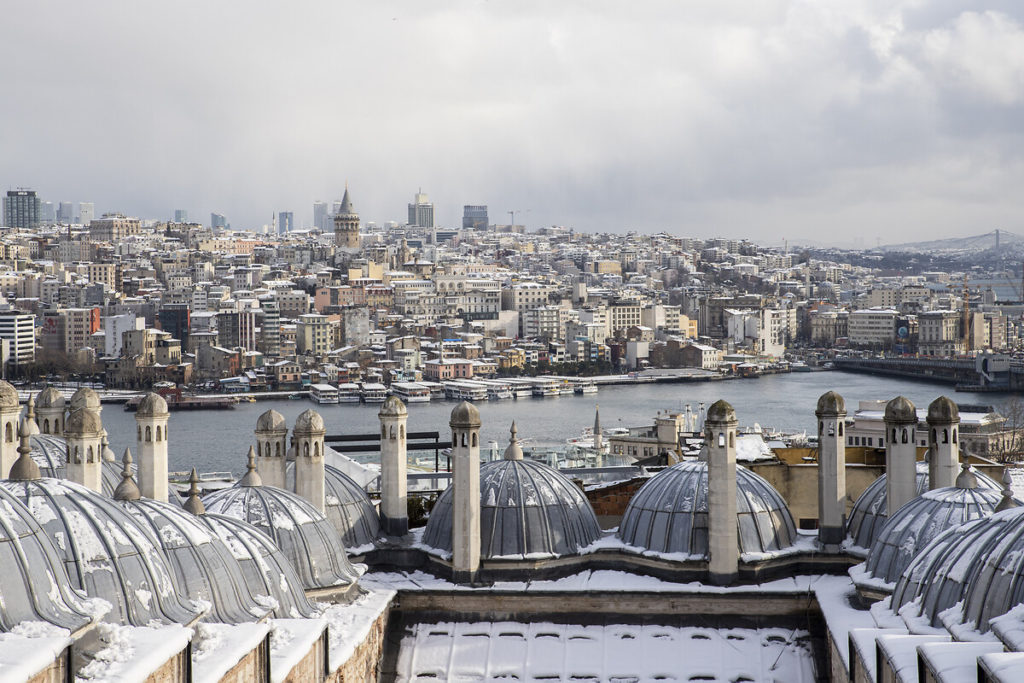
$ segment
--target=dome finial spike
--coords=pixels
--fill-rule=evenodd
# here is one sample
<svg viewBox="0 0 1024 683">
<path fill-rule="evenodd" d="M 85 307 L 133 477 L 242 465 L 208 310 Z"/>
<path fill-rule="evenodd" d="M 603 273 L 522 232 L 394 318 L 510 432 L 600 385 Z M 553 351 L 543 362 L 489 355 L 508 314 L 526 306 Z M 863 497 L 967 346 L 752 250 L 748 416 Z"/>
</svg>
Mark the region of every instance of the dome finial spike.
<svg viewBox="0 0 1024 683">
<path fill-rule="evenodd" d="M 1021 504 L 1013 497 L 1012 484 L 1012 477 L 1008 468 L 1004 467 L 1004 469 L 1001 481 L 1003 485 L 1002 494 L 1002 498 L 994 510 L 997 512 L 1017 507 Z"/>
<path fill-rule="evenodd" d="M 129 448 L 126 448 L 122 460 L 123 465 L 122 474 L 122 480 L 115 489 L 113 499 L 120 501 L 131 501 L 140 499 L 141 495 L 140 491 L 132 476 L 132 467 L 133 459 Z"/>
<path fill-rule="evenodd" d="M 188 493 L 188 497 L 183 506 L 185 510 L 195 515 L 201 515 L 205 514 L 205 507 L 199 496 L 200 490 L 198 485 L 199 479 L 196 468 L 192 468 L 189 478 L 190 486 Z"/>
<path fill-rule="evenodd" d="M 510 431 L 510 442 L 516 441 L 517 437 L 517 429 L 516 422 L 514 419 L 511 424 Z"/>
<path fill-rule="evenodd" d="M 41 476 L 40 470 L 31 455 L 31 447 L 29 439 L 30 435 L 26 424 L 27 420 L 23 420 L 19 426 L 19 445 L 17 449 L 19 457 L 12 466 L 8 478 L 11 480 L 17 480 L 22 481 L 39 479 Z"/>
<path fill-rule="evenodd" d="M 247 472 L 239 482 L 239 486 L 262 486 L 262 480 L 257 470 L 255 448 L 250 444 L 247 460 Z"/>
<path fill-rule="evenodd" d="M 978 487 L 977 476 L 972 472 L 970 464 L 965 460 L 961 465 L 961 472 L 959 473 L 955 482 L 955 487 L 962 489 L 973 489 Z"/>
</svg>

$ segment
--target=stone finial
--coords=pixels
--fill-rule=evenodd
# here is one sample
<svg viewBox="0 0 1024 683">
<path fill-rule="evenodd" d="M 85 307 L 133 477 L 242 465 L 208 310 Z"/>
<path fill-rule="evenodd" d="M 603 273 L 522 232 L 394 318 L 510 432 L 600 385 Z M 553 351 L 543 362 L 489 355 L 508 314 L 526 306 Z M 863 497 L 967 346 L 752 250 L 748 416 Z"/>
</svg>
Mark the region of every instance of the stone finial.
<svg viewBox="0 0 1024 683">
<path fill-rule="evenodd" d="M 17 449 L 19 456 L 13 465 L 8 476 L 9 479 L 17 481 L 36 480 L 42 477 L 37 464 L 31 456 L 31 446 L 29 440 L 30 436 L 26 427 L 26 419 L 19 427 L 19 445 Z"/>
<path fill-rule="evenodd" d="M 997 512 L 1018 507 L 1021 504 L 1013 497 L 1012 484 L 1012 476 L 1010 475 L 1009 468 L 1005 467 L 1001 481 L 1003 485 L 1002 494 L 1002 498 L 994 510 Z"/>
<path fill-rule="evenodd" d="M 190 485 L 187 498 L 183 506 L 185 510 L 195 515 L 201 515 L 205 514 L 205 507 L 199 496 L 200 489 L 198 485 L 199 479 L 196 468 L 192 468 L 189 479 Z"/>
<path fill-rule="evenodd" d="M 251 487 L 256 486 L 262 486 L 262 480 L 257 470 L 255 450 L 251 445 L 248 452 L 247 467 L 247 473 L 239 480 L 239 485 Z"/>
<path fill-rule="evenodd" d="M 517 429 L 515 421 L 513 421 L 510 428 L 510 439 L 509 444 L 504 453 L 504 459 L 509 460 L 523 460 L 523 452 L 517 438 Z"/>
<path fill-rule="evenodd" d="M 126 448 L 122 460 L 123 464 L 122 475 L 122 480 L 115 489 L 113 499 L 121 501 L 131 501 L 141 499 L 141 494 L 134 480 L 132 472 L 132 456 L 129 448 Z"/>
<path fill-rule="evenodd" d="M 978 484 L 977 478 L 968 462 L 964 461 L 961 466 L 961 470 L 957 477 L 955 484 L 956 488 L 965 489 L 976 489 Z"/>
</svg>

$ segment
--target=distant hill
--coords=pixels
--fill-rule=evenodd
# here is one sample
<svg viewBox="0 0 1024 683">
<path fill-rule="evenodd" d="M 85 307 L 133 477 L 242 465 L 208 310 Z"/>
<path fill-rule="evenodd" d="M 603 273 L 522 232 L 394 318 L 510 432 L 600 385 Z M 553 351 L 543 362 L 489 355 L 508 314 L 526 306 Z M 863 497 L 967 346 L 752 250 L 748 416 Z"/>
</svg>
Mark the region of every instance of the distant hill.
<svg viewBox="0 0 1024 683">
<path fill-rule="evenodd" d="M 885 251 L 916 252 L 956 252 L 960 251 L 979 252 L 996 249 L 996 236 L 998 231 L 999 249 L 1024 247 L 1024 237 L 1004 230 L 994 230 L 983 234 L 965 237 L 959 237 L 917 242 L 911 242 L 892 245 L 884 245 L 879 248 Z"/>
</svg>

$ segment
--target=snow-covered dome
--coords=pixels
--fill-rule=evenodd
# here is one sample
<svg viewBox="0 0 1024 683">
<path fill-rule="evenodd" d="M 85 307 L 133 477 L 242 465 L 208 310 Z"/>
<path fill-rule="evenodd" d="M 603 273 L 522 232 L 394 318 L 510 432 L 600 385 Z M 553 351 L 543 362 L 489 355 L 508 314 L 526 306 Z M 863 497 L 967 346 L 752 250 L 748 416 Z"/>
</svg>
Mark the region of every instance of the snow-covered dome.
<svg viewBox="0 0 1024 683">
<path fill-rule="evenodd" d="M 348 560 L 338 532 L 324 515 L 303 498 L 289 491 L 263 485 L 255 468 L 255 456 L 251 448 L 247 474 L 233 487 L 213 492 L 201 499 L 208 513 L 219 513 L 245 521 L 267 534 L 282 551 L 292 564 L 306 590 L 348 587 L 358 579 L 358 573 Z"/>
<path fill-rule="evenodd" d="M 925 492 L 902 506 L 884 525 L 871 547 L 865 567 L 867 574 L 875 579 L 891 584 L 901 577 L 915 556 L 943 531 L 992 514 L 1001 500 L 1001 493 L 992 489 L 970 486 L 975 482 L 962 473 L 958 480 L 958 486 L 940 488 Z"/>
<path fill-rule="evenodd" d="M 65 567 L 49 536 L 26 506 L 4 487 L 0 487 L 0 597 L 0 632 L 6 632 L 22 622 L 45 622 L 74 632 L 88 624 L 92 620 L 83 604 L 84 596 L 73 589 Z"/>
<path fill-rule="evenodd" d="M 372 544 L 379 536 L 380 526 L 380 516 L 365 490 L 354 480 L 339 469 L 330 465 L 325 465 L 325 515 L 337 531 L 341 534 L 343 543 L 348 551 Z M 287 467 L 287 476 L 294 478 L 294 462 L 288 462 Z"/>
<path fill-rule="evenodd" d="M 126 462 L 122 485 L 118 487 L 118 500 L 142 525 L 150 528 L 159 541 L 173 571 L 178 585 L 190 600 L 210 604 L 203 618 L 207 621 L 233 624 L 251 622 L 265 617 L 270 611 L 251 594 L 238 562 L 225 543 L 198 520 L 196 516 L 173 504 L 140 497 Z M 131 457 L 126 453 L 126 461 Z"/>
<path fill-rule="evenodd" d="M 536 461 L 508 459 L 482 464 L 480 474 L 481 502 L 481 558 L 537 556 L 558 556 L 575 554 L 599 538 L 600 530 L 594 511 L 580 489 L 555 469 Z M 427 546 L 447 552 L 452 552 L 453 487 L 449 486 L 436 501 L 424 532 L 423 541 Z M 465 403 L 472 411 L 464 407 L 459 419 L 468 422 L 474 419 L 475 406 Z"/>
<path fill-rule="evenodd" d="M 846 527 L 846 534 L 852 546 L 863 554 L 869 549 L 887 520 L 887 475 L 883 474 L 868 485 L 853 505 Z M 916 462 L 916 495 L 920 495 L 929 489 L 928 463 L 926 454 L 926 460 Z M 975 471 L 978 488 L 1000 490 L 1000 486 L 995 480 L 980 472 Z"/>
<path fill-rule="evenodd" d="M 705 461 L 679 463 L 663 470 L 645 483 L 629 502 L 619 527 L 618 535 L 627 545 L 658 553 L 682 554 L 702 558 L 709 557 L 708 532 L 708 467 Z M 741 466 L 737 466 L 737 518 L 739 549 L 741 553 L 763 553 L 781 550 L 794 544 L 797 533 L 791 514 L 783 498 L 765 479 Z"/>
<path fill-rule="evenodd" d="M 31 456 L 38 466 L 42 477 L 57 478 L 62 479 L 66 477 L 66 466 L 67 444 L 63 437 L 46 434 L 35 434 L 30 437 Z M 122 467 L 120 463 L 104 459 L 101 465 L 101 473 L 102 493 L 108 497 L 113 497 L 114 491 L 121 480 Z"/>
<path fill-rule="evenodd" d="M 901 614 L 912 627 L 917 620 L 934 628 L 942 625 L 941 614 L 964 600 L 969 590 L 986 565 L 986 558 L 993 549 L 998 547 L 1004 537 L 1011 538 L 1018 535 L 1014 530 L 1024 525 L 1024 507 L 1017 507 L 946 530 L 937 536 L 913 561 L 897 582 L 891 600 L 891 610 Z"/>
<path fill-rule="evenodd" d="M 171 571 L 155 537 L 115 501 L 72 482 L 49 478 L 20 481 L 2 480 L 0 485 L 28 507 L 53 542 L 66 567 L 72 586 L 83 591 L 90 597 L 99 597 L 111 603 L 114 608 L 105 616 L 108 621 L 144 626 L 151 622 L 187 624 L 199 615 L 181 600 Z"/>
<path fill-rule="evenodd" d="M 88 387 L 81 387 L 71 396 L 69 408 L 71 412 L 81 409 L 87 409 L 98 412 L 102 409 L 100 398 L 96 391 Z"/>
</svg>

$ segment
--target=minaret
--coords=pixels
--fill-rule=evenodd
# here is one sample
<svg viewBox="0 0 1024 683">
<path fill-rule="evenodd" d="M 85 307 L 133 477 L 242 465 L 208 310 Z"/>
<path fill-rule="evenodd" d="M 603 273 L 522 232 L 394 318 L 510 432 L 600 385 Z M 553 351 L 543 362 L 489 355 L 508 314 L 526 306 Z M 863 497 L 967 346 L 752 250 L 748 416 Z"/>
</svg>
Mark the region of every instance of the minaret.
<svg viewBox="0 0 1024 683">
<path fill-rule="evenodd" d="M 845 535 L 846 489 L 845 452 L 845 418 L 847 414 L 844 399 L 834 391 L 829 391 L 819 398 L 815 414 L 818 420 L 818 508 L 819 526 L 818 539 L 821 546 L 830 550 L 837 550 Z"/>
<path fill-rule="evenodd" d="M 600 451 L 603 447 L 603 436 L 600 423 L 599 406 L 595 406 L 595 418 L 593 430 L 593 446 L 595 451 Z"/>
<path fill-rule="evenodd" d="M 65 435 L 68 452 L 66 471 L 67 479 L 84 486 L 98 493 L 102 493 L 102 425 L 98 414 L 90 408 L 79 408 L 71 413 L 65 424 Z"/>
<path fill-rule="evenodd" d="M 139 486 L 142 496 L 164 502 L 168 502 L 168 452 L 167 431 L 169 416 L 167 404 L 163 397 L 153 392 L 148 392 L 138 406 L 135 416 L 137 427 L 138 474 Z"/>
<path fill-rule="evenodd" d="M 957 405 L 946 396 L 941 396 L 928 405 L 927 422 L 929 434 L 929 490 L 954 485 L 958 476 L 957 472 L 959 465 L 959 448 L 958 443 L 960 416 Z"/>
<path fill-rule="evenodd" d="M 255 432 L 257 459 L 257 468 L 265 485 L 284 489 L 287 488 L 286 477 L 287 455 L 287 440 L 288 430 L 285 418 L 275 410 L 270 409 L 263 413 L 257 420 Z"/>
<path fill-rule="evenodd" d="M 43 434 L 63 435 L 66 410 L 66 399 L 57 389 L 51 386 L 47 386 L 39 393 L 36 404 L 37 422 Z"/>
<path fill-rule="evenodd" d="M 391 536 L 402 536 L 408 533 L 407 484 L 407 451 L 406 428 L 408 416 L 407 409 L 403 402 L 395 396 L 388 398 L 382 406 L 378 415 L 381 428 L 381 519 L 384 532 Z"/>
<path fill-rule="evenodd" d="M 705 442 L 707 447 L 709 564 L 709 579 L 713 584 L 724 585 L 732 583 L 738 576 L 739 548 L 737 517 L 736 430 L 738 425 L 735 412 L 731 405 L 722 399 L 711 405 L 704 420 Z"/>
<path fill-rule="evenodd" d="M 887 491 L 887 514 L 890 518 L 893 513 L 916 496 L 916 455 L 915 432 L 917 417 L 915 405 L 904 397 L 900 396 L 888 402 L 885 409 L 884 420 L 885 427 Z"/>
<path fill-rule="evenodd" d="M 360 217 L 353 209 L 347 184 L 339 212 L 334 217 L 335 246 L 344 250 L 358 251 L 361 245 L 359 231 Z"/>
<path fill-rule="evenodd" d="M 28 437 L 39 434 L 40 432 L 36 419 L 35 402 L 35 397 L 30 394 L 27 404 L 25 418 L 21 427 Z"/>
<path fill-rule="evenodd" d="M 0 473 L 0 477 L 6 478 L 17 458 L 19 421 L 21 410 L 19 395 L 16 389 L 6 381 L 0 380 L 0 431 Z"/>
<path fill-rule="evenodd" d="M 296 451 L 295 468 L 295 492 L 313 504 L 321 513 L 325 512 L 325 482 L 324 439 L 326 431 L 323 419 L 318 413 L 312 410 L 306 410 L 296 418 L 293 433 Z"/>
<path fill-rule="evenodd" d="M 453 579 L 460 583 L 472 582 L 479 568 L 480 558 L 480 509 L 481 503 L 480 480 L 480 456 L 479 435 L 481 423 L 478 409 L 470 403 L 463 401 L 451 412 L 453 483 Z"/>
</svg>

